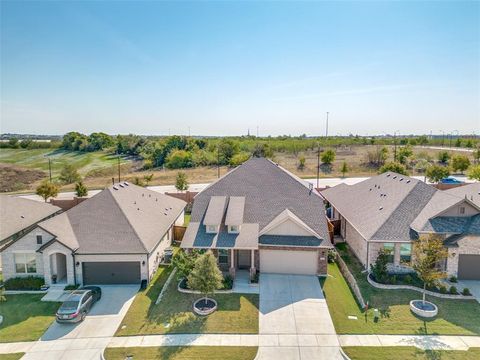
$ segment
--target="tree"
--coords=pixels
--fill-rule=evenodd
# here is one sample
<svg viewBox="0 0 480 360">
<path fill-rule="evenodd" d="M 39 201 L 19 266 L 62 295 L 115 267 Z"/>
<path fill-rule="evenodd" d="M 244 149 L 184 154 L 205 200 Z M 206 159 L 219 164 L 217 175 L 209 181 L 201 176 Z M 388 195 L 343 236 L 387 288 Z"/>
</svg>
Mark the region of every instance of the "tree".
<svg viewBox="0 0 480 360">
<path fill-rule="evenodd" d="M 175 186 L 178 191 L 184 191 L 188 190 L 189 186 L 186 175 L 184 172 L 178 172 L 176 176 L 176 179 Z"/>
<path fill-rule="evenodd" d="M 452 157 L 452 162 L 451 167 L 452 165 L 452 169 L 455 173 L 458 169 L 462 174 L 465 170 L 467 170 L 470 165 L 470 161 L 468 157 L 465 155 L 456 155 Z"/>
<path fill-rule="evenodd" d="M 409 146 L 404 146 L 399 149 L 397 156 L 397 158 L 400 163 L 405 165 L 409 157 L 411 157 L 413 154 L 412 148 Z"/>
<path fill-rule="evenodd" d="M 442 151 L 438 153 L 438 158 L 439 162 L 443 164 L 447 164 L 450 158 L 450 154 L 446 151 Z"/>
<path fill-rule="evenodd" d="M 84 197 L 88 195 L 88 190 L 86 186 L 84 185 L 82 181 L 80 181 L 76 183 L 75 188 L 75 192 L 77 197 Z"/>
<path fill-rule="evenodd" d="M 265 143 L 257 143 L 254 148 L 252 152 L 252 156 L 255 157 L 273 158 L 273 151 L 269 145 Z"/>
<path fill-rule="evenodd" d="M 138 186 L 145 187 L 145 184 L 143 178 L 141 178 L 137 176 L 136 175 L 133 179 L 133 184 Z"/>
<path fill-rule="evenodd" d="M 36 194 L 40 196 L 44 199 L 45 202 L 47 202 L 48 198 L 57 196 L 59 191 L 58 186 L 52 183 L 47 180 L 45 180 L 37 187 L 36 192 Z"/>
<path fill-rule="evenodd" d="M 60 173 L 59 180 L 66 184 L 70 184 L 81 180 L 81 178 L 77 170 L 73 165 L 69 164 L 65 164 Z"/>
<path fill-rule="evenodd" d="M 147 174 L 143 176 L 143 177 L 145 183 L 145 187 L 146 185 L 147 187 L 152 180 L 154 175 L 152 172 L 151 174 Z"/>
<path fill-rule="evenodd" d="M 417 273 L 418 277 L 424 282 L 423 293 L 423 302 L 425 302 L 425 292 L 427 285 L 434 285 L 439 280 L 446 277 L 446 275 L 443 271 L 439 270 L 437 265 L 443 261 L 448 257 L 448 251 L 444 246 L 442 238 L 440 236 L 433 234 L 419 236 L 421 237 L 414 242 L 412 254 L 413 268 Z"/>
<path fill-rule="evenodd" d="M 347 163 L 344 161 L 341 168 L 342 176 L 343 177 L 345 177 L 345 175 L 349 170 Z"/>
<path fill-rule="evenodd" d="M 332 164 L 334 160 L 336 155 L 334 151 L 330 149 L 325 151 L 321 154 L 321 160 L 323 164 L 327 164 L 328 165 Z"/>
<path fill-rule="evenodd" d="M 299 157 L 299 161 L 298 168 L 299 170 L 303 171 L 305 167 L 305 164 L 306 160 L 304 155 L 302 155 Z"/>
<path fill-rule="evenodd" d="M 177 269 L 176 275 L 179 280 L 184 279 L 188 279 L 188 277 L 194 268 L 196 259 L 198 258 L 199 254 L 198 250 L 193 250 L 188 253 L 182 250 L 180 251 L 173 257 L 172 262 L 173 266 Z"/>
<path fill-rule="evenodd" d="M 480 147 L 477 147 L 474 151 L 473 149 L 473 154 L 472 154 L 474 159 L 476 163 L 479 163 L 480 161 Z"/>
<path fill-rule="evenodd" d="M 233 156 L 239 152 L 239 147 L 237 142 L 230 139 L 224 138 L 219 142 L 217 152 L 218 150 L 219 154 L 220 164 L 222 165 L 228 165 Z"/>
<path fill-rule="evenodd" d="M 370 265 L 371 269 L 370 270 L 374 277 L 376 282 L 385 283 L 388 277 L 387 265 L 389 261 L 391 255 L 390 250 L 384 249 L 380 249 L 377 256 L 375 263 Z"/>
<path fill-rule="evenodd" d="M 437 183 L 444 178 L 448 177 L 450 174 L 450 172 L 448 168 L 443 166 L 436 165 L 432 165 L 427 168 L 426 172 L 426 176 L 429 181 L 433 183 Z"/>
<path fill-rule="evenodd" d="M 405 166 L 404 165 L 397 162 L 390 162 L 383 165 L 379 170 L 379 174 L 384 173 L 389 171 L 408 176 L 408 172 Z"/>
<path fill-rule="evenodd" d="M 250 158 L 251 154 L 247 152 L 240 152 L 236 154 L 230 159 L 230 166 L 234 166 L 234 167 L 238 166 L 242 164 Z"/>
<path fill-rule="evenodd" d="M 197 258 L 193 269 L 188 276 L 188 284 L 191 289 L 199 291 L 204 295 L 205 303 L 209 294 L 213 294 L 215 290 L 222 286 L 223 277 L 221 272 L 218 267 L 216 258 L 210 250 L 209 250 Z"/>
<path fill-rule="evenodd" d="M 171 169 L 188 168 L 193 166 L 192 155 L 191 153 L 184 150 L 172 150 L 174 151 L 170 152 L 166 159 L 166 166 Z"/>
<path fill-rule="evenodd" d="M 462 139 L 461 138 L 457 138 L 455 143 L 455 147 L 461 147 L 462 143 Z"/>
<path fill-rule="evenodd" d="M 480 165 L 476 165 L 470 167 L 467 173 L 469 179 L 480 181 Z"/>
</svg>

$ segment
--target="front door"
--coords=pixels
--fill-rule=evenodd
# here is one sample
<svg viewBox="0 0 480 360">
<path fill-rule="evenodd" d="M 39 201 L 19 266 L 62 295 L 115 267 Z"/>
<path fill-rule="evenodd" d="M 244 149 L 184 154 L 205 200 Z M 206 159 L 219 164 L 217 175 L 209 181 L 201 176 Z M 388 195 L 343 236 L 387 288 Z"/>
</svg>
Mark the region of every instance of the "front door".
<svg viewBox="0 0 480 360">
<path fill-rule="evenodd" d="M 238 268 L 241 269 L 250 269 L 251 265 L 251 251 L 249 250 L 238 250 L 237 253 L 237 260 Z"/>
</svg>

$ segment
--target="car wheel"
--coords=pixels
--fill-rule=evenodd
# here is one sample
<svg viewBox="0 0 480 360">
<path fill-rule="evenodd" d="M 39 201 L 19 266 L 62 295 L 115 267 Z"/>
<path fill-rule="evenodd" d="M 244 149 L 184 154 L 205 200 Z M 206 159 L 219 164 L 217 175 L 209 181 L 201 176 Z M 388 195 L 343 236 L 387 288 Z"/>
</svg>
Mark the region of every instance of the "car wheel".
<svg viewBox="0 0 480 360">
<path fill-rule="evenodd" d="M 82 312 L 81 319 L 81 321 L 84 321 L 86 317 L 86 313 L 84 312 Z"/>
</svg>

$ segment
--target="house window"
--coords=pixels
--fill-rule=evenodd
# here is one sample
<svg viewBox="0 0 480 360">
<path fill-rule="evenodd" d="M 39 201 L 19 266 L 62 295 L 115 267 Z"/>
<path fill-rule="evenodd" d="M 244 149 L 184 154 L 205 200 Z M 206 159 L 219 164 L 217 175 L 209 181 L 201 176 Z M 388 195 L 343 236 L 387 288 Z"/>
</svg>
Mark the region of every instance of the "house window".
<svg viewBox="0 0 480 360">
<path fill-rule="evenodd" d="M 229 232 L 232 233 L 239 233 L 239 226 L 237 225 L 230 225 L 229 228 Z"/>
<path fill-rule="evenodd" d="M 384 243 L 383 248 L 388 254 L 388 258 L 387 259 L 388 263 L 393 263 L 394 261 L 394 244 L 392 243 Z"/>
<path fill-rule="evenodd" d="M 42 235 L 36 235 L 36 238 L 37 244 L 42 244 Z"/>
<path fill-rule="evenodd" d="M 400 249 L 400 258 L 401 262 L 410 263 L 411 259 L 411 244 L 401 244 Z"/>
<path fill-rule="evenodd" d="M 224 249 L 219 249 L 218 258 L 219 265 L 220 264 L 228 264 L 228 250 Z"/>
<path fill-rule="evenodd" d="M 463 206 L 459 208 L 459 214 L 464 215 L 465 213 L 465 206 L 464 208 Z"/>
<path fill-rule="evenodd" d="M 208 225 L 207 228 L 207 232 L 210 233 L 216 233 L 217 231 L 217 226 L 213 225 Z"/>
<path fill-rule="evenodd" d="M 15 265 L 15 269 L 16 273 L 24 274 L 27 273 L 36 273 L 36 257 L 35 253 L 15 253 L 14 256 Z"/>
</svg>

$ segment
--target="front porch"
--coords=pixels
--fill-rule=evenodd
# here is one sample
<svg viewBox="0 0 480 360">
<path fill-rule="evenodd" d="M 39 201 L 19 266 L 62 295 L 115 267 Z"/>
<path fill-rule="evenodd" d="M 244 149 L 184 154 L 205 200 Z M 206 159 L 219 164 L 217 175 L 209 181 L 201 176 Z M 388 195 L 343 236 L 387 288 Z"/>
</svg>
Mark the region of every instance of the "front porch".
<svg viewBox="0 0 480 360">
<path fill-rule="evenodd" d="M 247 270 L 251 281 L 254 278 L 259 266 L 258 267 L 259 259 L 258 250 L 252 249 L 213 249 L 212 251 L 216 257 L 219 267 L 223 272 L 228 272 L 234 279 L 239 270 Z"/>
</svg>

